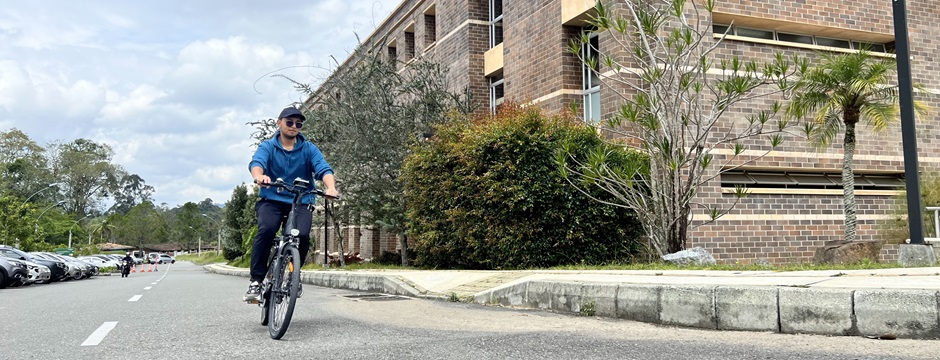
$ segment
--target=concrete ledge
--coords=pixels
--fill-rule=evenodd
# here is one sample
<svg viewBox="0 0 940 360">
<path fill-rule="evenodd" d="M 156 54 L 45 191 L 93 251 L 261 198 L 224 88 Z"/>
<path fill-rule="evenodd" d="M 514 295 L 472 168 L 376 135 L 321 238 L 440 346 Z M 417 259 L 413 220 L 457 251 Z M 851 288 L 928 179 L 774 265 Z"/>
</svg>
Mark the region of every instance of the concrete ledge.
<svg viewBox="0 0 940 360">
<path fill-rule="evenodd" d="M 792 334 L 853 335 L 857 333 L 854 323 L 853 300 L 853 290 L 843 289 L 817 289 L 785 287 L 778 290 L 778 294 L 780 321 L 780 332 Z"/>
<path fill-rule="evenodd" d="M 779 332 L 778 295 L 778 288 L 756 287 L 717 287 L 715 294 L 715 300 L 717 320 L 717 328 L 723 330 L 770 331 Z"/>
<path fill-rule="evenodd" d="M 631 320 L 658 324 L 660 323 L 661 301 L 662 286 L 658 285 L 619 285 L 616 297 L 617 310 L 616 308 L 616 317 Z"/>
<path fill-rule="evenodd" d="M 717 329 L 717 320 L 715 304 L 716 287 L 712 286 L 663 286 L 660 303 L 661 307 L 660 318 L 662 325 L 677 325 L 700 328 Z"/>
<path fill-rule="evenodd" d="M 931 339 L 940 338 L 940 292 L 933 290 L 865 290 L 762 286 L 706 286 L 642 284 L 533 280 L 485 290 L 474 295 L 473 302 L 480 304 L 544 310 L 578 314 L 587 304 L 593 304 L 594 315 L 660 324 L 711 329 L 779 332 L 793 334 L 846 335 L 850 336 L 892 334 L 900 338 Z M 319 286 L 436 299 L 446 298 L 423 289 L 396 275 L 360 274 L 354 272 L 304 271 L 302 275 L 302 282 Z M 209 265 L 204 267 L 207 271 L 227 275 L 248 277 L 248 270 L 222 265 Z"/>
<path fill-rule="evenodd" d="M 540 309 L 545 309 L 562 312 L 568 312 L 579 313 L 582 302 L 581 298 L 582 288 L 582 283 L 562 282 L 531 281 L 527 287 L 526 296 L 526 301 L 530 306 Z"/>
<path fill-rule="evenodd" d="M 857 317 L 858 331 L 863 335 L 879 335 L 885 333 L 891 333 L 903 338 L 926 339 L 933 339 L 940 338 L 940 323 L 938 319 L 938 291 L 920 291 L 910 290 L 906 291 L 870 290 L 857 290 L 854 297 L 855 313 Z"/>
</svg>

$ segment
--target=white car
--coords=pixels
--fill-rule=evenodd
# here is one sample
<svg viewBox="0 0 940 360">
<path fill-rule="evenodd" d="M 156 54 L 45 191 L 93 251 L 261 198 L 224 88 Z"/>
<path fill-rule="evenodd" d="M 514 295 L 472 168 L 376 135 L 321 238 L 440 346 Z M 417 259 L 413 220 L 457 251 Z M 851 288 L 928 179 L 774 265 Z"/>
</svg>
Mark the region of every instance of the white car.
<svg viewBox="0 0 940 360">
<path fill-rule="evenodd" d="M 51 282 L 51 270 L 47 266 L 28 261 L 23 260 L 27 267 L 28 273 L 28 279 L 26 284 L 39 283 L 45 284 Z"/>
<path fill-rule="evenodd" d="M 99 268 L 108 267 L 118 268 L 120 265 L 117 261 L 109 258 L 96 256 L 87 256 L 83 257 L 80 257 L 77 259 L 88 262 L 99 267 Z"/>
</svg>

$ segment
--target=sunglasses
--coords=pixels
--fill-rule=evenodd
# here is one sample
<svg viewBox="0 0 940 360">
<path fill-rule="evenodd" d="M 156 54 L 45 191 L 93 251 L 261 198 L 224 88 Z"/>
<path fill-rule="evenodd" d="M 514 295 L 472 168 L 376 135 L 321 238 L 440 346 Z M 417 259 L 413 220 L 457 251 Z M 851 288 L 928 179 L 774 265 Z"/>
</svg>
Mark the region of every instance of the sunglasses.
<svg viewBox="0 0 940 360">
<path fill-rule="evenodd" d="M 301 121 L 285 120 L 285 125 L 288 127 L 295 127 L 298 129 L 302 128 L 303 124 L 303 122 Z"/>
</svg>

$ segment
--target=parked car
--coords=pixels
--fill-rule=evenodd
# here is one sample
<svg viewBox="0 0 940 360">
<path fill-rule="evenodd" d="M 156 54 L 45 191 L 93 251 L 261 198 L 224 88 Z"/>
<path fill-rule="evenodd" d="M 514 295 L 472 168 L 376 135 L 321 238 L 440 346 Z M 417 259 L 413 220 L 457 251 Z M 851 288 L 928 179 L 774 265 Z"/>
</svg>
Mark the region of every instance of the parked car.
<svg viewBox="0 0 940 360">
<path fill-rule="evenodd" d="M 111 267 L 118 268 L 121 266 L 118 261 L 104 256 L 83 256 L 76 259 L 83 261 L 88 262 L 100 268 L 105 267 Z"/>
<path fill-rule="evenodd" d="M 27 282 L 23 285 L 29 285 L 35 283 L 49 283 L 51 278 L 51 271 L 49 267 L 37 263 L 26 261 L 20 260 L 24 262 L 27 268 L 28 274 Z"/>
<path fill-rule="evenodd" d="M 164 264 L 168 263 L 171 264 L 175 263 L 175 257 L 170 256 L 166 254 L 160 253 L 151 253 L 147 255 L 149 256 L 149 260 L 155 263 L 160 264 Z"/>
<path fill-rule="evenodd" d="M 0 288 L 4 288 L 8 286 L 18 286 L 26 281 L 28 274 L 27 270 L 24 264 L 19 260 L 6 258 L 7 257 L 0 257 Z"/>
<path fill-rule="evenodd" d="M 165 254 L 160 254 L 159 261 L 160 264 L 171 263 L 169 264 L 174 264 L 175 262 L 175 257 Z"/>
<path fill-rule="evenodd" d="M 41 258 L 7 245 L 0 245 L 0 255 L 10 258 L 28 261 L 49 267 L 51 274 L 50 282 L 59 281 L 67 278 L 68 268 L 65 262 L 58 260 Z"/>
<path fill-rule="evenodd" d="M 65 275 L 61 280 L 75 280 L 80 279 L 84 277 L 84 268 L 80 264 L 60 258 L 56 255 L 48 253 L 34 252 L 28 253 L 33 256 L 41 259 L 52 260 L 57 261 L 62 263 L 66 266 Z"/>
</svg>

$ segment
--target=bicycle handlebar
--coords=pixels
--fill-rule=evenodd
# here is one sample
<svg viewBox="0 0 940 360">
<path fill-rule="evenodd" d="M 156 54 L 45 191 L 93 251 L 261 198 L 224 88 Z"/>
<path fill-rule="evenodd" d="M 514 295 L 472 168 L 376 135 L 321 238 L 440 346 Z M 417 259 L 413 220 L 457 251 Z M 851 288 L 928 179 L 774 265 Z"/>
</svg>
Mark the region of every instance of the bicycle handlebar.
<svg viewBox="0 0 940 360">
<path fill-rule="evenodd" d="M 306 190 L 306 186 L 286 184 L 281 178 L 277 178 L 275 181 L 268 184 L 259 184 L 255 181 L 256 184 L 264 186 L 271 186 L 288 191 L 296 196 L 302 197 L 311 194 L 324 197 L 336 201 L 340 200 L 342 196 L 332 196 L 319 189 Z M 305 180 L 299 178 L 294 181 L 300 180 L 305 183 L 310 184 Z"/>
</svg>

